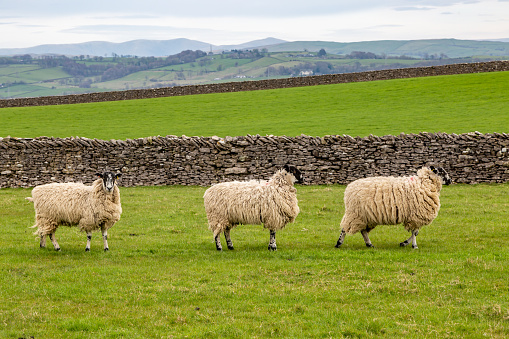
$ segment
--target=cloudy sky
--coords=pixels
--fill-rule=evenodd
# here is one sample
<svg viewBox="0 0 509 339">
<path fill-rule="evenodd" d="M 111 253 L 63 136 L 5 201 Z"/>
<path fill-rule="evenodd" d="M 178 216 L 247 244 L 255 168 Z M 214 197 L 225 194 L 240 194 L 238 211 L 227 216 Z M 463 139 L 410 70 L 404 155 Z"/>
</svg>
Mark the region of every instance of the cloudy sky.
<svg viewBox="0 0 509 339">
<path fill-rule="evenodd" d="M 509 0 L 417 0 L 413 1 L 395 0 L 253 0 L 249 1 L 229 0 L 165 0 L 145 0 L 141 1 L 119 0 L 89 0 L 81 1 L 65 0 L 0 0 L 0 48 L 28 47 L 45 44 L 77 43 L 91 41 L 121 42 L 138 39 L 165 40 L 179 38 L 187 38 L 217 45 L 234 44 L 270 37 L 291 41 L 310 40 L 345 42 L 392 39 L 397 40 L 443 38 L 470 39 L 496 39 L 509 38 Z"/>
</svg>

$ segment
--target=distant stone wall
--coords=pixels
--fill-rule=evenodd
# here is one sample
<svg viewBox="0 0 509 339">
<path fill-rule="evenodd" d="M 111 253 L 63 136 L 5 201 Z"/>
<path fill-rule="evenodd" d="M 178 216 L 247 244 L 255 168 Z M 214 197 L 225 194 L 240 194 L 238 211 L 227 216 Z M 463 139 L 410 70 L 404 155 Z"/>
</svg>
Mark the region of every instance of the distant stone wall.
<svg viewBox="0 0 509 339">
<path fill-rule="evenodd" d="M 153 98 L 199 94 L 234 92 L 296 87 L 344 83 L 419 77 L 445 75 L 487 72 L 509 71 L 509 61 L 490 61 L 492 62 L 468 63 L 412 68 L 392 69 L 386 70 L 351 73 L 334 74 L 318 76 L 300 77 L 254 81 L 233 82 L 203 85 L 179 86 L 154 89 L 147 89 L 91 93 L 85 94 L 43 97 L 10 99 L 0 100 L 0 107 L 14 107 L 71 104 Z"/>
<path fill-rule="evenodd" d="M 346 184 L 358 178 L 379 175 L 392 175 L 396 176 L 414 174 L 422 165 L 433 163 L 444 166 L 456 183 L 509 182 L 509 134 L 484 134 L 473 132 L 465 134 L 430 133 L 391 135 L 381 137 L 371 136 L 365 138 L 345 136 L 310 137 L 305 135 L 294 137 L 278 136 L 200 137 L 172 136 L 108 141 L 83 138 L 67 138 L 63 139 L 42 137 L 34 139 L 0 138 L 0 187 L 28 187 L 51 182 L 80 181 L 90 184 L 95 178 L 94 173 L 106 170 L 122 170 L 121 186 L 178 185 L 208 185 L 223 181 L 269 178 L 277 168 L 287 163 L 295 164 L 302 170 L 305 184 Z"/>
</svg>

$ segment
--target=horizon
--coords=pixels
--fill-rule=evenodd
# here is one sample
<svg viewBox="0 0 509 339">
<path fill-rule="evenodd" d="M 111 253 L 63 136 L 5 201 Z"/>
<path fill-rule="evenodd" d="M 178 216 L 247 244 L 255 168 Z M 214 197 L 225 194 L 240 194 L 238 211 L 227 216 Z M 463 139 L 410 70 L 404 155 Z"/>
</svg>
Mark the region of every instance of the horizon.
<svg viewBox="0 0 509 339">
<path fill-rule="evenodd" d="M 95 40 L 72 43 L 56 43 L 40 44 L 31 46 L 10 48 L 11 47 L 0 47 L 0 50 L 5 49 L 27 49 L 35 47 L 53 45 L 75 45 L 93 43 L 100 43 L 123 44 L 138 41 L 145 41 L 164 42 L 169 41 L 184 40 L 198 42 L 210 45 L 213 47 L 223 47 L 234 46 L 252 43 L 254 42 L 267 40 L 271 39 L 280 40 L 278 43 L 308 42 L 314 42 L 337 43 L 346 44 L 350 43 L 365 42 L 392 41 L 416 41 L 439 40 L 457 40 L 499 42 L 509 42 L 509 38 L 472 39 L 461 39 L 445 37 L 443 38 L 434 38 L 412 39 L 393 39 L 348 41 L 350 42 L 343 41 L 321 40 L 292 40 L 292 41 L 276 38 L 278 37 L 268 37 L 245 41 L 235 44 L 228 44 L 224 43 L 217 45 L 204 41 L 186 38 L 161 39 L 146 39 L 142 38 L 138 39 L 134 39 L 117 42 L 105 40 Z"/>
<path fill-rule="evenodd" d="M 370 44 L 385 43 L 390 50 L 391 42 L 414 43 L 433 41 L 432 45 L 441 44 L 445 41 L 484 42 L 503 43 L 509 43 L 509 39 L 468 40 L 451 38 L 433 39 L 395 40 L 380 40 L 347 42 L 325 41 L 288 41 L 272 37 L 267 38 L 248 41 L 235 45 L 214 45 L 204 41 L 193 40 L 186 38 L 179 38 L 163 40 L 137 39 L 120 42 L 114 42 L 102 40 L 63 44 L 44 44 L 22 48 L 0 48 L 0 56 L 8 57 L 26 54 L 33 55 L 62 55 L 75 56 L 80 55 L 103 56 L 110 54 L 143 57 L 151 56 L 156 57 L 164 57 L 170 55 L 174 55 L 186 50 L 199 50 L 216 54 L 230 50 L 250 50 L 262 48 L 276 48 L 281 45 L 295 43 L 312 44 L 308 47 L 300 47 L 306 50 L 317 52 L 321 42 L 324 48 L 328 53 L 335 54 L 333 44 L 336 44 L 345 48 L 350 44 Z M 360 48 L 365 51 L 372 53 L 371 49 Z M 385 50 L 386 54 L 398 55 Z M 421 49 L 427 47 L 421 45 Z M 294 47 L 287 47 L 293 50 Z"/>
</svg>

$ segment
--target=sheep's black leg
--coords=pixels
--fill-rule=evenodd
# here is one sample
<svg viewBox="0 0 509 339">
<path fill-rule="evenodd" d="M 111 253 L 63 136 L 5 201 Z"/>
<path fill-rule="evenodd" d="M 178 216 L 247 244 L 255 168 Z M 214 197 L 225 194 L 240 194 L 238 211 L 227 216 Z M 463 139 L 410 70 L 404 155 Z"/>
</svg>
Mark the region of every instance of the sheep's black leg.
<svg viewBox="0 0 509 339">
<path fill-rule="evenodd" d="M 416 236 L 417 236 L 419 232 L 417 229 L 416 231 L 412 231 L 412 235 L 406 240 L 400 243 L 401 248 L 402 247 L 407 246 L 411 241 L 412 243 L 412 248 L 417 249 Z"/>
<path fill-rule="evenodd" d="M 87 252 L 90 251 L 91 241 L 92 237 L 91 233 L 87 232 L 87 242 L 85 251 Z"/>
<path fill-rule="evenodd" d="M 45 248 L 46 246 L 46 235 L 41 235 L 40 238 L 40 248 Z"/>
<path fill-rule="evenodd" d="M 230 250 L 234 250 L 234 249 L 230 235 L 230 229 L 228 228 L 226 229 L 225 229 L 224 233 L 227 244 L 228 249 Z"/>
<path fill-rule="evenodd" d="M 276 241 L 276 232 L 272 230 L 270 230 L 270 239 L 268 249 L 271 250 L 277 250 Z"/>
<path fill-rule="evenodd" d="M 335 247 L 338 248 L 343 244 L 346 233 L 342 228 L 340 236 Z"/>
<path fill-rule="evenodd" d="M 364 239 L 365 243 L 367 247 L 372 247 L 370 248 L 374 247 L 371 242 L 368 235 L 368 231 L 364 230 L 362 230 L 361 233 Z"/>
<path fill-rule="evenodd" d="M 60 251 L 61 250 L 59 245 L 54 234 L 55 233 L 51 233 L 50 232 L 49 237 L 53 245 L 55 250 L 58 251 Z"/>
<path fill-rule="evenodd" d="M 109 248 L 107 240 L 108 239 L 107 230 L 108 229 L 102 229 L 102 234 L 104 245 L 104 251 L 109 251 Z"/>
<path fill-rule="evenodd" d="M 418 235 L 419 231 L 417 230 L 413 232 L 413 238 L 412 247 L 415 249 L 417 249 L 416 236 Z"/>
<path fill-rule="evenodd" d="M 409 244 L 413 237 L 413 232 L 412 235 L 406 240 L 400 243 L 400 246 L 403 247 L 408 245 Z"/>
<path fill-rule="evenodd" d="M 220 240 L 220 234 L 221 233 L 217 234 L 214 238 L 216 244 L 216 248 L 218 251 L 222 251 L 222 248 Z"/>
</svg>

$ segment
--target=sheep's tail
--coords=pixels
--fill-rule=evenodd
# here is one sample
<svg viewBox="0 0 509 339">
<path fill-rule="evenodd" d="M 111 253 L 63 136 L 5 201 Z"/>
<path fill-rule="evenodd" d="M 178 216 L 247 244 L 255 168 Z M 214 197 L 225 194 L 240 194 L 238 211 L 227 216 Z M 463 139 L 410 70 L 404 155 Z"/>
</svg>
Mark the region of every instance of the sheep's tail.
<svg viewBox="0 0 509 339">
<path fill-rule="evenodd" d="M 26 197 L 25 199 L 28 201 L 33 203 L 33 198 L 31 197 Z M 28 228 L 35 228 L 37 227 L 37 223 L 36 225 L 31 226 Z M 34 232 L 36 233 L 32 233 L 35 235 L 39 235 L 39 231 Z"/>
</svg>

